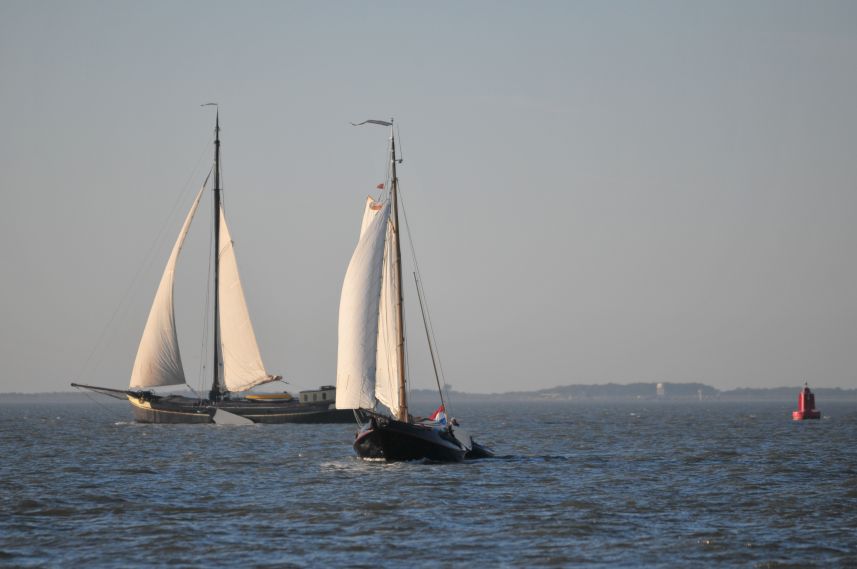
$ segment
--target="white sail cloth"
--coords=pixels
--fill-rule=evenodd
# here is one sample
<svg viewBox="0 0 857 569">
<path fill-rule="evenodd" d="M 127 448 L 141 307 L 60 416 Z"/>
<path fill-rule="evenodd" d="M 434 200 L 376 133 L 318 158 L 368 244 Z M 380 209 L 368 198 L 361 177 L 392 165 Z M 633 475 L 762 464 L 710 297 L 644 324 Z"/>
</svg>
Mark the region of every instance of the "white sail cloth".
<svg viewBox="0 0 857 569">
<path fill-rule="evenodd" d="M 204 185 L 197 195 L 191 207 L 172 250 L 155 296 L 138 349 L 131 375 L 130 389 L 147 388 L 185 383 L 185 377 L 181 360 L 176 330 L 173 299 L 173 290 L 176 264 L 192 220 L 197 209 L 204 190 Z"/>
<path fill-rule="evenodd" d="M 261 357 L 241 284 L 232 240 L 226 222 L 222 206 L 219 215 L 221 243 L 219 254 L 220 263 L 219 286 L 219 308 L 221 343 L 225 386 L 230 391 L 243 391 L 278 378 L 267 373 Z"/>
<path fill-rule="evenodd" d="M 392 221 L 388 220 L 387 225 L 378 320 L 378 337 L 376 363 L 375 390 L 375 397 L 389 409 L 394 416 L 398 416 L 400 407 L 399 379 L 403 363 L 399 361 L 398 304 L 400 300 L 397 272 L 400 268 L 395 265 L 396 237 Z"/>
<path fill-rule="evenodd" d="M 347 269 L 341 293 L 338 332 L 337 384 L 336 409 L 373 409 L 376 403 L 375 386 L 378 343 L 379 307 L 381 292 L 384 255 L 390 208 L 389 202 L 377 203 L 369 196 L 365 205 L 360 237 Z"/>
<path fill-rule="evenodd" d="M 229 391 L 243 391 L 259 384 L 278 379 L 266 372 L 262 361 L 244 297 L 231 237 L 222 207 L 219 214 L 221 236 L 219 294 L 220 298 L 219 317 L 221 336 L 221 347 L 224 370 L 224 381 Z M 134 389 L 184 384 L 185 377 L 181 360 L 175 322 L 173 291 L 176 266 L 180 252 L 204 190 L 204 186 L 195 199 L 183 225 L 168 261 L 155 296 L 140 343 L 131 376 L 130 387 Z"/>
</svg>

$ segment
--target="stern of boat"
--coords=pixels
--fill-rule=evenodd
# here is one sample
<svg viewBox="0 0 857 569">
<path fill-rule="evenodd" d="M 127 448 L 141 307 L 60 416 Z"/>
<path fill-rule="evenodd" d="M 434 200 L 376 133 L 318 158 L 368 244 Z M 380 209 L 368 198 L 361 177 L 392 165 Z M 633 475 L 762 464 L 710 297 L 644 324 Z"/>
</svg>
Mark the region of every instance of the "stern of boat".
<svg viewBox="0 0 857 569">
<path fill-rule="evenodd" d="M 357 433 L 353 447 L 359 458 L 366 460 L 383 460 L 388 462 L 418 460 L 426 460 L 442 462 L 459 462 L 464 461 L 466 450 L 456 439 L 445 430 L 407 423 L 387 418 L 373 417 L 367 425 Z"/>
</svg>

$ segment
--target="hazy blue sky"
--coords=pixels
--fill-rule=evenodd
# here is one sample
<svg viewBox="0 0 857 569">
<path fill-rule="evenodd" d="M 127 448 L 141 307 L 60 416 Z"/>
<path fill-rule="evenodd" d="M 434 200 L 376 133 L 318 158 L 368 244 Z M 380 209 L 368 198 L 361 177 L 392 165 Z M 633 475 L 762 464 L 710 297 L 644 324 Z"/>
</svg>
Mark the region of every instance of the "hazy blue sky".
<svg viewBox="0 0 857 569">
<path fill-rule="evenodd" d="M 816 1 L 606 2 L 61 2 L 0 0 L 0 230 L 3 272 L 0 311 L 0 391 L 63 391 L 71 380 L 124 388 L 158 279 L 185 212 L 210 163 L 214 113 L 199 103 L 220 102 L 227 212 L 265 365 L 301 387 L 335 383 L 338 294 L 356 240 L 365 197 L 383 177 L 387 139 L 384 129 L 351 128 L 348 121 L 396 116 L 404 148 L 401 182 L 448 379 L 457 389 L 488 392 L 586 382 L 701 381 L 718 387 L 794 385 L 857 387 L 857 3 Z M 177 287 L 179 330 L 189 383 L 198 384 L 209 207 L 205 202 L 185 253 Z M 432 385 L 425 356 L 413 355 L 415 385 Z M 411 341 L 422 350 L 419 322 L 411 319 Z"/>
</svg>

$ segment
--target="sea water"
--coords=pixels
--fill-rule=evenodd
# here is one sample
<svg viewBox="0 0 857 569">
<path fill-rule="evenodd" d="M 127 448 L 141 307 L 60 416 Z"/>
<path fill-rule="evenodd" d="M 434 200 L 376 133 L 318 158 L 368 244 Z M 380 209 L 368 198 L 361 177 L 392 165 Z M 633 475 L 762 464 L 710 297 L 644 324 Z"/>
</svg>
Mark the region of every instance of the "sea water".
<svg viewBox="0 0 857 569">
<path fill-rule="evenodd" d="M 352 453 L 354 425 L 145 425 L 132 423 L 127 404 L 0 404 L 0 567 L 563 567 L 857 567 L 857 403 L 820 402 L 822 421 L 793 422 L 790 403 L 544 403 L 460 404 L 452 410 L 477 440 L 494 448 L 499 458 L 458 464 L 361 462 Z"/>
</svg>

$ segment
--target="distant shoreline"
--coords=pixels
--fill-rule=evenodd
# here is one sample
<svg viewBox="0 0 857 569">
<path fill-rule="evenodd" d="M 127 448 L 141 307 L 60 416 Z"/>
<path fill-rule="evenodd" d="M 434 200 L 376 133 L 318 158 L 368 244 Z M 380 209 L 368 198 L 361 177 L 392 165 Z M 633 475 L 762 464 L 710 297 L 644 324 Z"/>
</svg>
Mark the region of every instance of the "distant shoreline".
<svg viewBox="0 0 857 569">
<path fill-rule="evenodd" d="M 801 386 L 766 388 L 741 388 L 730 390 L 720 390 L 701 383 L 664 383 L 600 384 L 576 384 L 531 391 L 518 391 L 490 394 L 449 391 L 451 399 L 456 402 L 575 401 L 670 401 L 674 402 L 723 401 L 796 401 Z M 76 391 L 35 393 L 10 392 L 0 393 L 0 403 L 90 403 L 95 397 L 100 402 L 110 399 L 93 393 Z M 818 401 L 857 401 L 857 389 L 829 388 L 812 388 Z M 437 391 L 419 389 L 411 391 L 411 400 L 415 402 L 437 401 Z"/>
<path fill-rule="evenodd" d="M 559 386 L 552 388 L 530 391 L 510 392 L 494 394 L 474 394 L 452 391 L 450 396 L 456 401 L 666 401 L 679 402 L 720 401 L 750 401 L 795 402 L 803 386 L 764 388 L 739 388 L 731 390 L 722 390 L 700 383 L 650 383 L 615 384 L 582 384 Z M 815 388 L 811 387 L 818 401 L 857 401 L 857 389 L 829 388 Z M 412 395 L 413 400 L 432 397 L 436 399 L 436 392 L 429 390 L 415 390 Z"/>
</svg>

